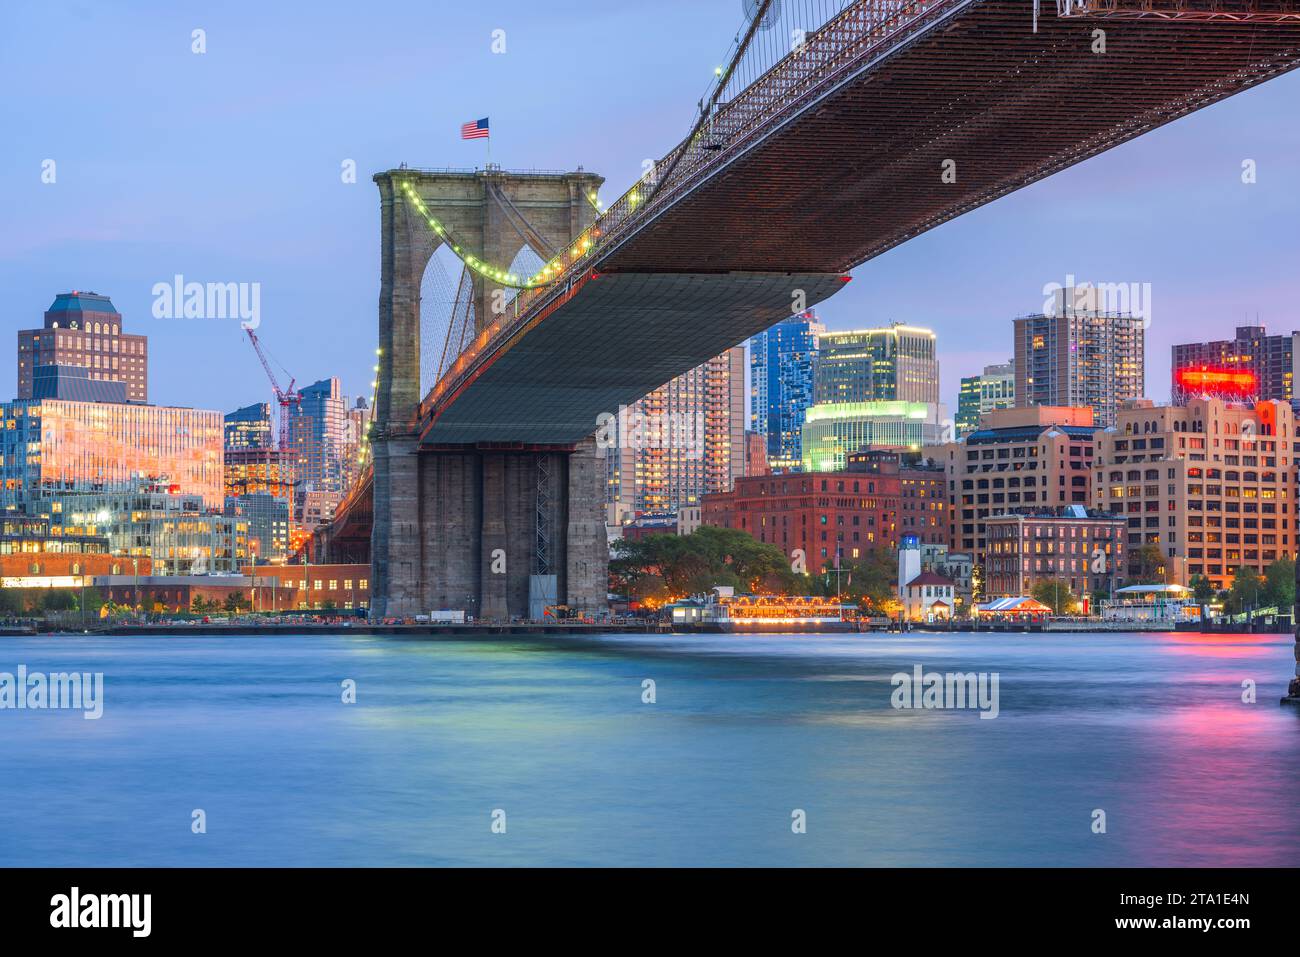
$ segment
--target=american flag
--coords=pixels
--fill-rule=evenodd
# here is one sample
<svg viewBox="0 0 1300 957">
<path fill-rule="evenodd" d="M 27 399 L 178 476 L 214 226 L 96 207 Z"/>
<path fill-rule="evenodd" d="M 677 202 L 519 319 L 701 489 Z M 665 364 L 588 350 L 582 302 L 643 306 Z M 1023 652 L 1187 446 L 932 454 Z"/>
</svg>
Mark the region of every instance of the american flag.
<svg viewBox="0 0 1300 957">
<path fill-rule="evenodd" d="M 461 139 L 489 138 L 489 121 L 487 117 L 465 123 L 461 126 Z"/>
</svg>

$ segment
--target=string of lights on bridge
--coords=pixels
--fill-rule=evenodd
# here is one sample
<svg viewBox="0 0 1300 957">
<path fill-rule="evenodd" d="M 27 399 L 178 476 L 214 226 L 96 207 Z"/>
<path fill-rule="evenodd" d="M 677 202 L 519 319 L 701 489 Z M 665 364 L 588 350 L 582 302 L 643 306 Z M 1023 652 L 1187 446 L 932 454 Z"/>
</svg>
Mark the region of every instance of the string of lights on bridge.
<svg viewBox="0 0 1300 957">
<path fill-rule="evenodd" d="M 433 231 L 472 272 L 503 287 L 525 290 L 547 286 L 557 281 L 566 269 L 588 255 L 593 247 L 593 239 L 599 237 L 600 229 L 594 225 L 583 232 L 572 246 L 546 263 L 538 272 L 527 278 L 523 278 L 502 267 L 487 262 L 465 250 L 454 238 L 444 224 L 431 214 L 424 202 L 410 182 L 404 182 L 402 188 L 408 200 L 421 215 Z M 599 212 L 598 200 L 589 195 L 588 199 Z"/>
<path fill-rule="evenodd" d="M 361 437 L 361 448 L 358 457 L 358 463 L 364 465 L 371 452 L 370 439 L 370 431 L 375 421 L 378 385 L 381 366 L 379 361 L 382 357 L 382 348 L 376 348 L 375 353 L 377 357 L 376 363 L 373 368 L 374 372 L 374 377 L 371 384 L 372 390 L 370 405 L 370 420 Z"/>
</svg>

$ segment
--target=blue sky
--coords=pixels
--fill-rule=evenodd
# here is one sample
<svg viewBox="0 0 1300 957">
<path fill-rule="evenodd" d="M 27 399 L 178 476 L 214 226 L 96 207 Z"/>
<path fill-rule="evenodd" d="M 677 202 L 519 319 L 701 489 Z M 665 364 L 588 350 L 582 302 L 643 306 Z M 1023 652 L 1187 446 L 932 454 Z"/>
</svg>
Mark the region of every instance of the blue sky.
<svg viewBox="0 0 1300 957">
<path fill-rule="evenodd" d="M 379 284 L 378 201 L 371 173 L 398 165 L 472 167 L 485 161 L 484 143 L 458 139 L 460 122 L 490 115 L 493 160 L 509 168 L 571 169 L 580 164 L 607 177 L 604 198 L 612 198 L 688 130 L 697 101 L 741 21 L 741 0 L 641 3 L 394 2 L 355 4 L 18 2 L 0 10 L 0 130 L 0 276 L 8 350 L 0 354 L 0 396 L 14 395 L 16 329 L 36 326 L 56 293 L 75 288 L 110 294 L 128 329 L 151 340 L 151 401 L 226 410 L 270 398 L 261 370 L 235 321 L 153 319 L 151 287 L 180 273 L 190 280 L 262 283 L 262 339 L 301 383 L 338 374 L 348 394 L 369 393 Z M 1153 322 L 1148 334 L 1148 393 L 1167 398 L 1170 344 L 1223 335 L 1255 317 L 1277 332 L 1297 326 L 1296 224 L 1300 221 L 1300 77 L 1293 74 L 1219 104 L 950 223 L 855 270 L 855 282 L 820 310 L 831 329 L 899 320 L 932 326 L 939 334 L 944 399 L 954 406 L 958 377 L 1010 356 L 1011 318 L 1041 307 L 1043 285 L 1066 278 L 1152 284 Z M 1257 161 L 1258 183 L 1241 183 L 1242 160 Z M 206 30 L 207 53 L 191 53 L 191 32 Z M 506 55 L 490 52 L 494 29 L 506 30 Z M 357 162 L 357 184 L 341 183 L 341 163 Z M 57 183 L 41 183 L 41 163 L 57 162 Z"/>
</svg>

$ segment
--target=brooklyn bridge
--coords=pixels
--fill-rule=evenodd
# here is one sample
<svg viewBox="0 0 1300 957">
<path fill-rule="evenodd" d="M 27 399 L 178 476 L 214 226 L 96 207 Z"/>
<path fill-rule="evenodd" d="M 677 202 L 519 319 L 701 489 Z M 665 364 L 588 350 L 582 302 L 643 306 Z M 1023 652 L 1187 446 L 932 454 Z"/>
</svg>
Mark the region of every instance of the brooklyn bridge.
<svg viewBox="0 0 1300 957">
<path fill-rule="evenodd" d="M 601 460 L 593 436 L 600 418 L 800 309 L 815 305 L 844 287 L 850 269 L 977 207 L 1300 65 L 1300 0 L 811 0 L 797 4 L 759 0 L 686 135 L 612 204 L 600 204 L 601 177 L 588 172 L 451 171 L 402 168 L 379 172 L 381 269 L 376 415 L 370 442 L 372 465 L 313 544 L 321 559 L 372 561 L 372 616 L 402 616 L 450 606 L 485 619 L 524 616 L 542 600 L 589 612 L 604 610 L 607 574 Z M 420 281 L 443 245 L 463 264 L 456 301 L 443 329 L 422 328 Z M 542 263 L 525 276 L 515 265 L 526 248 Z"/>
</svg>

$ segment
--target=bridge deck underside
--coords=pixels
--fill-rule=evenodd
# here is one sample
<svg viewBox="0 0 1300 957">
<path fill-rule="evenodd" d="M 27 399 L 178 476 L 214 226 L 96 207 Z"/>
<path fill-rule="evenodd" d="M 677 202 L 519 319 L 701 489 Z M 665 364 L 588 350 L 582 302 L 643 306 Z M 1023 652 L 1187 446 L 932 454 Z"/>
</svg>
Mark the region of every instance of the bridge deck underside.
<svg viewBox="0 0 1300 957">
<path fill-rule="evenodd" d="M 1300 63 L 1300 24 L 1063 19 L 1045 2 L 1034 34 L 1028 0 L 974 0 L 880 63 L 866 65 L 809 109 L 804 107 L 713 173 L 600 261 L 601 270 L 639 272 L 788 269 L 806 272 L 843 271 L 968 210 Z M 956 183 L 945 183 L 940 174 L 945 160 L 955 160 Z M 1105 30 L 1105 53 L 1093 52 L 1093 30 Z"/>
<path fill-rule="evenodd" d="M 792 304 L 814 305 L 844 286 L 841 275 L 649 275 L 619 274 L 584 280 L 572 297 L 513 338 L 459 393 L 441 401 L 423 436 L 424 444 L 493 443 L 556 444 L 575 443 L 596 431 L 601 413 L 617 414 L 620 405 L 631 403 L 674 377 L 791 314 Z"/>
<path fill-rule="evenodd" d="M 1035 34 L 1028 0 L 955 0 L 939 18 L 890 51 L 875 50 L 816 93 L 776 114 L 762 136 L 726 152 L 696 183 L 599 256 L 599 280 L 583 280 L 573 297 L 532 317 L 423 410 L 424 443 L 573 442 L 594 431 L 597 414 L 618 408 L 789 314 L 792 288 L 806 288 L 811 306 L 840 288 L 836 275 L 960 214 L 1300 64 L 1300 24 L 1061 19 L 1046 2 Z M 1105 52 L 1094 52 L 1097 28 L 1105 29 Z M 955 162 L 955 183 L 943 177 L 946 160 Z"/>
</svg>

